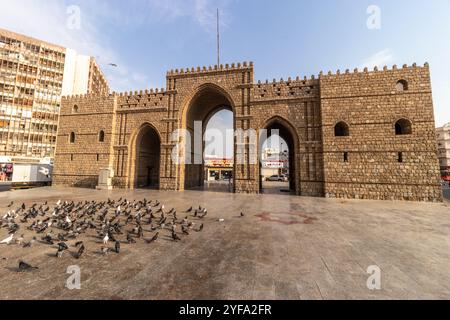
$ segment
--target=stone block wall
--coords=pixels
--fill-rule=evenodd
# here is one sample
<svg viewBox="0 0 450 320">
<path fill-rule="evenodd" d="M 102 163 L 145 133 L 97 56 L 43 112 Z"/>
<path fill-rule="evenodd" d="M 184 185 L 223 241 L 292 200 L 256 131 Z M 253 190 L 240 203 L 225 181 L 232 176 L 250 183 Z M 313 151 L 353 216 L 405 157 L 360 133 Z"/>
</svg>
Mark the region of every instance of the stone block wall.
<svg viewBox="0 0 450 320">
<path fill-rule="evenodd" d="M 100 168 L 111 167 L 114 171 L 113 185 L 117 188 L 135 188 L 140 170 L 137 146 L 143 130 L 153 130 L 161 145 L 159 181 L 161 190 L 183 190 L 187 187 L 199 184 L 203 174 L 202 166 L 178 164 L 172 156 L 176 144 L 184 145 L 185 141 L 174 139 L 173 132 L 180 129 L 192 130 L 194 121 L 205 121 L 215 112 L 224 107 L 233 110 L 236 130 L 281 128 L 290 145 L 294 191 L 297 195 L 368 199 L 393 199 L 421 201 L 442 201 L 442 193 L 440 188 L 429 65 L 367 71 L 347 72 L 292 79 L 254 83 L 253 63 L 244 63 L 168 71 L 166 89 L 95 96 L 78 96 L 63 98 L 55 163 L 54 184 L 92 187 L 96 185 Z M 246 161 L 234 167 L 235 193 L 260 193 L 259 164 L 251 162 L 252 157 L 259 158 L 260 152 L 247 139 L 235 145 L 235 158 L 242 157 Z M 406 119 L 412 123 L 412 134 L 399 136 L 395 132 L 395 123 L 400 119 Z M 348 124 L 350 136 L 335 137 L 334 126 L 342 121 Z M 100 129 L 105 132 L 105 142 L 98 142 Z M 402 91 L 398 90 L 399 79 L 408 87 Z M 71 132 L 76 133 L 75 143 L 69 142 Z"/>
<path fill-rule="evenodd" d="M 59 129 L 57 141 L 57 148 L 55 162 L 55 168 L 53 176 L 53 184 L 58 185 L 67 185 L 79 187 L 93 187 L 97 186 L 100 169 L 110 167 L 112 158 L 112 150 L 111 148 L 114 143 L 115 131 L 114 123 L 115 117 L 115 97 L 111 95 L 104 96 L 84 95 L 63 98 L 59 124 Z M 104 132 L 104 141 L 100 141 L 100 131 Z M 74 141 L 71 142 L 71 134 L 74 134 Z"/>
<path fill-rule="evenodd" d="M 327 197 L 394 200 L 439 201 L 443 198 L 439 180 L 432 98 L 430 77 L 428 65 L 421 67 L 415 66 L 399 68 L 351 73 L 323 75 L 320 77 L 324 155 L 325 193 Z M 406 119 L 412 123 L 412 134 L 404 135 L 396 135 L 395 123 L 400 119 Z M 349 125 L 349 136 L 335 137 L 334 126 L 342 120 Z M 398 81 L 403 81 L 408 85 L 402 91 L 397 88 Z M 348 161 L 344 161 L 345 153 Z"/>
</svg>

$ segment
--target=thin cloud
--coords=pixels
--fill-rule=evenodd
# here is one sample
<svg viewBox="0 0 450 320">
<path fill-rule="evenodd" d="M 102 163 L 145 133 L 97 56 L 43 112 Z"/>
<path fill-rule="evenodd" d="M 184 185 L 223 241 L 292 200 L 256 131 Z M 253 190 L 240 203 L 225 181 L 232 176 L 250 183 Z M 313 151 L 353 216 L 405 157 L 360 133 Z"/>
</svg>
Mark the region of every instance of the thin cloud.
<svg viewBox="0 0 450 320">
<path fill-rule="evenodd" d="M 385 49 L 376 53 L 364 60 L 363 65 L 362 63 L 361 68 L 366 68 L 364 67 L 371 68 L 376 67 L 381 68 L 386 65 L 391 64 L 394 60 L 394 53 L 389 49 Z"/>
<path fill-rule="evenodd" d="M 230 19 L 227 8 L 233 0 L 127 0 L 125 7 L 122 0 L 100 0 L 86 2 L 86 7 L 90 7 L 93 14 L 114 24 L 133 29 L 141 27 L 143 25 L 149 25 L 159 23 L 171 23 L 175 20 L 181 18 L 189 18 L 203 28 L 207 32 L 215 31 L 216 21 L 216 9 L 220 7 L 221 13 L 221 26 L 226 27 Z"/>
<path fill-rule="evenodd" d="M 59 45 L 77 50 L 81 54 L 93 56 L 97 59 L 108 79 L 113 90 L 122 91 L 127 91 L 138 88 L 147 88 L 152 86 L 147 76 L 131 69 L 116 52 L 113 45 L 100 30 L 106 24 L 111 24 L 116 28 L 136 28 L 154 23 L 169 23 L 178 18 L 190 18 L 207 32 L 215 31 L 215 11 L 217 7 L 225 8 L 231 0 L 144 0 L 130 0 L 126 2 L 115 0 L 109 0 L 87 1 L 83 0 L 70 2 L 58 0 L 37 1 L 33 0 L 0 0 L 0 27 Z M 68 13 L 67 8 L 72 5 L 79 5 L 81 10 L 81 30 L 67 28 Z M 222 11 L 222 25 L 225 26 L 229 16 Z M 109 67 L 110 63 L 118 64 L 117 68 Z"/>
<path fill-rule="evenodd" d="M 133 72 L 129 70 L 124 62 L 123 63 L 113 48 L 97 29 L 95 22 L 85 10 L 81 10 L 81 29 L 71 29 L 67 27 L 67 20 L 69 16 L 67 12 L 67 7 L 64 2 L 55 0 L 40 1 L 26 0 L 18 1 L 1 1 L 0 22 L 1 27 L 59 45 L 77 50 L 81 54 L 93 56 L 98 60 L 106 74 L 112 88 L 121 90 L 128 89 L 129 86 L 135 86 L 142 87 L 138 77 L 133 77 Z M 118 64 L 120 68 L 110 68 L 106 66 L 112 62 Z"/>
</svg>

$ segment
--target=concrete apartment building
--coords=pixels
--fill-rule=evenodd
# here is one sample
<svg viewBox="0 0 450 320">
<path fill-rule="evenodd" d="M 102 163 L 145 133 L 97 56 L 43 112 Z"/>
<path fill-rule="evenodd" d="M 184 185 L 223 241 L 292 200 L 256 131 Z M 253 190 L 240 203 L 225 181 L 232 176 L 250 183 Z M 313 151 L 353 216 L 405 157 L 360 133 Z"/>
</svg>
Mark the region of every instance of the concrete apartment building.
<svg viewBox="0 0 450 320">
<path fill-rule="evenodd" d="M 441 172 L 441 176 L 445 181 L 450 181 L 450 122 L 442 127 L 438 128 L 437 130 L 438 150 L 438 154 Z"/>
<path fill-rule="evenodd" d="M 62 95 L 85 94 L 109 94 L 108 83 L 94 59 L 88 56 L 79 55 L 73 50 L 5 30 L 0 28 L 0 161 L 3 165 L 21 163 L 39 163 L 44 159 L 50 163 L 54 157 L 58 128 L 59 115 Z M 11 172 L 7 180 L 11 180 Z"/>
</svg>

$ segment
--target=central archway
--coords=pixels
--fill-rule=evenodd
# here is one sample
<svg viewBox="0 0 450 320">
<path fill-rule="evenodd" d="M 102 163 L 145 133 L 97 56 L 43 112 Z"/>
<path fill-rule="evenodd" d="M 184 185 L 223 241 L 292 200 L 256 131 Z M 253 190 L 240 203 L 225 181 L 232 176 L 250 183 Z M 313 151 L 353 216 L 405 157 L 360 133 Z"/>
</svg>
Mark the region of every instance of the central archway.
<svg viewBox="0 0 450 320">
<path fill-rule="evenodd" d="M 222 88 L 214 84 L 206 84 L 201 86 L 191 98 L 183 113 L 183 128 L 189 132 L 191 139 L 186 139 L 185 150 L 185 161 L 181 175 L 181 184 L 185 190 L 204 188 L 206 179 L 205 160 L 205 143 L 204 138 L 207 125 L 210 119 L 220 111 L 227 110 L 233 112 L 233 131 L 236 128 L 234 103 L 228 93 Z M 232 185 L 226 189 L 234 193 L 234 188 Z M 233 176 L 235 166 L 233 161 Z"/>
</svg>

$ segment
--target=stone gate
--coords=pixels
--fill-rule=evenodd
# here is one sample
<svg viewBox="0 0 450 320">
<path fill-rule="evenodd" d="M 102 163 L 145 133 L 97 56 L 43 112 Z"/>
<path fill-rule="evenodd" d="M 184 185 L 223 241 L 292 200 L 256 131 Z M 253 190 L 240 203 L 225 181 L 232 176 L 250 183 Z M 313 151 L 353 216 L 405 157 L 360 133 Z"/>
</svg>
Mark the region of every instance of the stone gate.
<svg viewBox="0 0 450 320">
<path fill-rule="evenodd" d="M 277 129 L 289 145 L 291 188 L 294 194 L 308 196 L 368 199 L 389 199 L 431 201 L 442 201 L 438 162 L 430 76 L 428 64 L 369 70 L 337 72 L 302 78 L 254 82 L 254 67 L 252 62 L 168 71 L 166 88 L 126 93 L 63 97 L 61 111 L 55 163 L 54 184 L 87 187 L 97 187 L 99 172 L 108 167 L 112 173 L 112 187 L 133 189 L 143 186 L 182 191 L 197 187 L 204 181 L 203 164 L 185 164 L 175 161 L 173 155 L 176 145 L 184 142 L 172 134 L 181 128 L 193 133 L 195 121 L 205 123 L 219 110 L 227 109 L 234 113 L 234 130 Z M 234 191 L 240 193 L 257 193 L 261 191 L 259 164 L 249 160 L 260 157 L 261 150 L 255 149 L 248 138 L 243 141 L 235 139 L 235 157 L 244 160 L 234 164 Z M 181 156 L 199 157 L 194 148 L 185 148 Z"/>
</svg>

